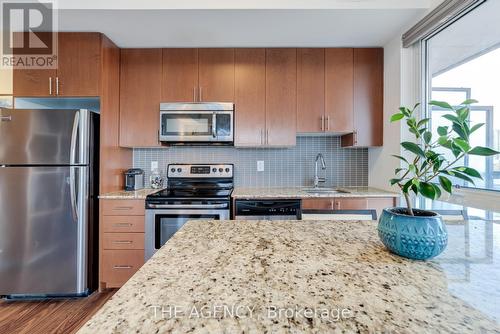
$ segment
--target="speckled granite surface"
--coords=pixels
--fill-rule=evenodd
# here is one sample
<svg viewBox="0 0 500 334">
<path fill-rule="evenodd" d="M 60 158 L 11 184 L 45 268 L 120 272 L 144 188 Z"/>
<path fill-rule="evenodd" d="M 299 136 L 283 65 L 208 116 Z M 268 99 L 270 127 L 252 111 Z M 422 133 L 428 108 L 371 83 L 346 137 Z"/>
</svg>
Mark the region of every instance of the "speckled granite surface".
<svg viewBox="0 0 500 334">
<path fill-rule="evenodd" d="M 471 275 L 485 283 L 484 289 L 476 282 L 470 287 L 471 279 L 454 292 L 450 287 L 461 276 L 460 267 L 466 259 L 462 248 L 463 226 L 459 225 L 457 231 L 450 230 L 452 252 L 430 262 L 415 262 L 398 257 L 387 252 L 378 239 L 375 222 L 225 221 L 190 221 L 130 279 L 78 333 L 108 333 L 322 333 L 500 333 L 498 318 L 481 308 L 484 302 L 474 305 L 479 294 L 486 300 L 493 298 L 492 305 L 498 305 L 498 269 L 498 264 L 492 260 L 494 251 L 490 250 L 480 262 L 480 272 L 492 267 L 497 276 Z M 486 247 L 482 232 L 492 235 L 491 224 L 484 230 L 485 222 L 480 222 L 481 231 L 477 237 L 472 230 L 468 243 L 474 243 L 479 250 Z M 454 264 L 454 270 L 447 270 L 445 265 Z M 473 247 L 473 259 L 480 257 Z M 450 273 L 458 273 L 459 277 L 449 277 Z"/>
<path fill-rule="evenodd" d="M 236 187 L 232 194 L 233 198 L 247 199 L 252 198 L 266 199 L 283 198 L 307 198 L 352 197 L 399 197 L 400 194 L 369 187 L 352 187 L 334 188 L 346 192 L 340 192 L 332 194 L 327 192 L 323 193 L 310 193 L 306 192 L 307 187 L 270 188 L 244 188 Z"/>
<path fill-rule="evenodd" d="M 143 189 L 135 191 L 124 191 L 126 190 L 108 193 L 107 193 L 100 195 L 99 196 L 100 199 L 146 199 L 146 197 L 150 194 L 160 191 L 162 189 L 157 189 L 145 188 L 147 189 Z"/>
</svg>

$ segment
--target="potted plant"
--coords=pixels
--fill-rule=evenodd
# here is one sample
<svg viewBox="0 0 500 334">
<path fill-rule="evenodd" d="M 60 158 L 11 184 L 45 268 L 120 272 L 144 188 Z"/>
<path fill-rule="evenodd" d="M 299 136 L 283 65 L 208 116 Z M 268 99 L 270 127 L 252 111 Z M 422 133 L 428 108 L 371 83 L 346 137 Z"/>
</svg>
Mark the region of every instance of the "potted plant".
<svg viewBox="0 0 500 334">
<path fill-rule="evenodd" d="M 390 251 L 407 258 L 423 260 L 431 258 L 441 253 L 447 245 L 447 232 L 441 216 L 435 212 L 413 208 L 411 194 L 420 195 L 433 200 L 438 199 L 443 192 L 452 193 L 452 182 L 449 178 L 457 178 L 474 184 L 474 179 L 482 179 L 478 170 L 458 164 L 466 155 L 491 156 L 500 153 L 490 148 L 477 146 L 471 147 L 470 136 L 485 124 L 478 124 L 471 126 L 469 121 L 470 105 L 478 101 L 470 99 L 463 102 L 458 106 L 452 106 L 447 102 L 431 101 L 429 105 L 438 107 L 449 112 L 441 116 L 449 122 L 449 126 L 438 126 L 436 135 L 428 129 L 429 118 L 417 120 L 415 112 L 419 105 L 415 105 L 412 109 L 405 107 L 399 108 L 399 112 L 393 115 L 389 121 L 394 122 L 405 120 L 409 130 L 415 136 L 415 142 L 405 141 L 400 144 L 409 153 L 409 158 L 398 155 L 393 155 L 402 162 L 400 167 L 395 170 L 395 178 L 390 180 L 391 185 L 397 185 L 405 198 L 406 207 L 399 207 L 384 209 L 379 221 L 378 230 L 379 236 L 384 244 Z"/>
</svg>

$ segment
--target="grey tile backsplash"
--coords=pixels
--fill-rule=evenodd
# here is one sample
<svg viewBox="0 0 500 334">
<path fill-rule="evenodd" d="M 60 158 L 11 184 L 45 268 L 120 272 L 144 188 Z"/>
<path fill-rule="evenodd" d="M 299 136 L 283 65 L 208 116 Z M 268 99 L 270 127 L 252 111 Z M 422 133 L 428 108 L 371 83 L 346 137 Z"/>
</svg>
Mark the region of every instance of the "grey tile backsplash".
<svg viewBox="0 0 500 334">
<path fill-rule="evenodd" d="M 242 187 L 273 187 L 306 186 L 312 185 L 314 174 L 314 161 L 317 153 L 323 153 L 327 166 L 326 172 L 320 169 L 320 176 L 326 175 L 326 186 L 368 186 L 368 152 L 366 148 L 350 149 L 340 148 L 340 137 L 297 137 L 297 145 L 292 148 L 242 148 L 207 146 L 203 147 L 177 146 L 166 148 L 140 148 L 134 149 L 134 167 L 145 169 L 145 183 L 149 186 L 149 177 L 151 173 L 151 161 L 157 161 L 161 172 L 166 173 L 168 163 L 233 163 L 235 167 L 235 185 Z M 265 167 L 263 172 L 257 172 L 257 162 L 260 160 L 264 161 Z"/>
</svg>

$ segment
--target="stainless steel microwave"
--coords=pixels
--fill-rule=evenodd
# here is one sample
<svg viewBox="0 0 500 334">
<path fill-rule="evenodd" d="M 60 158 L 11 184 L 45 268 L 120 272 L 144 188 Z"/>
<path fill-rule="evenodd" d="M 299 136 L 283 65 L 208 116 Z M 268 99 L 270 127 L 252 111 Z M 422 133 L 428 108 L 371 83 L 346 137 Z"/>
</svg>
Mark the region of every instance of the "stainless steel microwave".
<svg viewBox="0 0 500 334">
<path fill-rule="evenodd" d="M 160 132 L 159 137 L 160 141 L 175 144 L 225 144 L 229 145 L 233 143 L 234 133 L 234 103 L 160 103 Z"/>
</svg>

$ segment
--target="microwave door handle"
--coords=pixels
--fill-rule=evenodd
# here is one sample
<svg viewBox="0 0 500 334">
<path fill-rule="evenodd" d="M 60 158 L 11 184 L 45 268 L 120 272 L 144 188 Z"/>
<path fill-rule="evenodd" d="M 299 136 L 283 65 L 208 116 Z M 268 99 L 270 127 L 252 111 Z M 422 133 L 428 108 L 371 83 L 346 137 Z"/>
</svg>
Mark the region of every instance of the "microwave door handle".
<svg viewBox="0 0 500 334">
<path fill-rule="evenodd" d="M 212 115 L 212 135 L 214 139 L 217 137 L 216 128 L 216 121 L 217 117 L 215 111 Z"/>
</svg>

